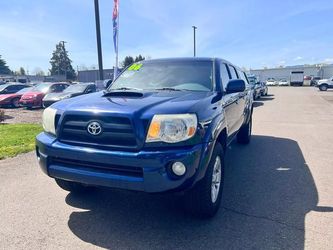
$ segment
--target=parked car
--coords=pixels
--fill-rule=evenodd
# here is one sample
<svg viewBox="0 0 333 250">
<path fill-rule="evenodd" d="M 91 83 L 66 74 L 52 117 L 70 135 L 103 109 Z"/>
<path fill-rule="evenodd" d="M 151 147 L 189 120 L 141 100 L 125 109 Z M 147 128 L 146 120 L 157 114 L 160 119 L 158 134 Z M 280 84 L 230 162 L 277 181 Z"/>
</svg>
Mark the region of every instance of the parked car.
<svg viewBox="0 0 333 250">
<path fill-rule="evenodd" d="M 265 82 L 260 82 L 261 87 L 260 92 L 261 96 L 267 96 L 268 94 L 268 88 Z"/>
<path fill-rule="evenodd" d="M 314 86 L 316 86 L 319 80 L 321 80 L 321 77 L 316 76 L 312 76 L 311 80 L 311 84 L 309 85 Z"/>
<path fill-rule="evenodd" d="M 333 77 L 329 78 L 331 79 L 326 79 L 320 80 L 318 81 L 316 87 L 318 87 L 320 91 L 327 91 L 327 89 L 329 89 L 333 88 Z"/>
<path fill-rule="evenodd" d="M 120 75 L 107 90 L 58 102 L 45 109 L 43 116 L 44 131 L 36 137 L 36 152 L 38 161 L 43 172 L 52 177 L 61 188 L 73 192 L 85 191 L 88 186 L 102 186 L 155 193 L 168 192 L 176 192 L 185 193 L 186 203 L 190 209 L 201 216 L 213 216 L 217 211 L 221 201 L 224 178 L 224 152 L 235 137 L 239 143 L 246 144 L 250 142 L 252 121 L 253 101 L 245 73 L 241 69 L 222 59 L 210 58 L 182 58 L 180 59 L 163 59 L 147 60 L 133 64 L 125 70 Z"/>
<path fill-rule="evenodd" d="M 96 85 L 93 83 L 77 83 L 79 84 L 72 85 L 67 88 L 62 92 L 58 93 L 50 93 L 46 95 L 45 96 L 42 101 L 43 102 L 43 106 L 44 108 L 49 106 L 56 102 L 61 100 L 66 99 L 85 94 L 96 92 Z"/>
<path fill-rule="evenodd" d="M 5 84 L 0 86 L 0 106 L 10 106 L 15 107 L 15 108 L 19 106 L 19 100 L 21 96 L 20 94 L 21 90 L 25 90 L 30 86 L 23 84 L 18 84 L 14 83 L 16 84 Z"/>
<path fill-rule="evenodd" d="M 112 84 L 113 80 L 113 74 L 111 79 L 105 79 L 103 83 L 103 85 L 106 89 L 107 88 Z"/>
<path fill-rule="evenodd" d="M 277 81 L 273 78 L 268 78 L 266 82 L 266 85 L 269 86 L 276 86 L 277 85 Z"/>
<path fill-rule="evenodd" d="M 24 94 L 21 98 L 19 102 L 20 105 L 29 108 L 35 108 L 42 107 L 42 100 L 46 94 L 51 93 L 59 93 L 69 86 L 69 84 L 65 83 L 40 83 L 35 86 L 28 92 Z"/>
<path fill-rule="evenodd" d="M 253 87 L 253 99 L 255 100 L 259 98 L 260 98 L 261 94 L 261 91 L 262 87 L 260 82 L 256 82 Z"/>
<path fill-rule="evenodd" d="M 279 86 L 289 86 L 289 81 L 287 79 L 283 78 L 284 79 L 280 79 L 278 83 Z"/>
<path fill-rule="evenodd" d="M 252 92 L 253 98 L 255 101 L 258 97 L 259 99 L 261 95 L 261 87 L 260 83 L 255 75 L 249 75 L 247 76 Z"/>
</svg>

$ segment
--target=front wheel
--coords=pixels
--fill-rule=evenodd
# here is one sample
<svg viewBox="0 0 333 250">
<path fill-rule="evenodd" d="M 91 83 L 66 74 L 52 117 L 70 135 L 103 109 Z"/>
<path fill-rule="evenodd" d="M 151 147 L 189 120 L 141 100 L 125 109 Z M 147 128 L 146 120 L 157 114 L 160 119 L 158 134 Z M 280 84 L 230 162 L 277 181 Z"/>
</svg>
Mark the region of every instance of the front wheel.
<svg viewBox="0 0 333 250">
<path fill-rule="evenodd" d="M 319 87 L 320 91 L 327 91 L 328 88 L 326 84 L 321 85 Z"/>
<path fill-rule="evenodd" d="M 88 187 L 82 184 L 74 182 L 64 180 L 55 178 L 55 180 L 58 186 L 67 191 L 75 193 L 82 193 L 87 191 L 88 189 Z"/>
<path fill-rule="evenodd" d="M 187 193 L 185 198 L 186 206 L 191 212 L 200 217 L 205 218 L 209 218 L 214 216 L 217 212 L 220 206 L 222 194 L 224 179 L 224 157 L 223 148 L 221 144 L 217 142 L 214 148 L 212 156 L 207 168 L 205 176 L 201 181 L 196 184 L 196 186 Z"/>
<path fill-rule="evenodd" d="M 11 102 L 11 106 L 14 108 L 18 108 L 19 106 L 19 100 L 21 99 L 17 98 L 14 98 Z"/>
<path fill-rule="evenodd" d="M 252 114 L 248 122 L 241 127 L 237 135 L 237 142 L 241 144 L 248 144 L 250 142 L 252 131 Z"/>
</svg>

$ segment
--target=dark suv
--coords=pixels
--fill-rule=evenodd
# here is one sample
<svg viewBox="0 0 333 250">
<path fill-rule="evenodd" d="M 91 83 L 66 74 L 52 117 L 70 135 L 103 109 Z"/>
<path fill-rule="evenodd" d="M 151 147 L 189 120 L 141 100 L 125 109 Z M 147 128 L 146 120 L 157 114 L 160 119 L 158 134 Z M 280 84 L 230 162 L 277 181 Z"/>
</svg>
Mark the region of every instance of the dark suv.
<svg viewBox="0 0 333 250">
<path fill-rule="evenodd" d="M 253 101 L 251 91 L 245 74 L 241 69 L 222 59 L 210 58 L 183 58 L 179 59 L 163 59 L 149 60 L 136 63 L 124 70 L 106 91 L 94 93 L 60 101 L 45 110 L 43 116 L 43 126 L 45 131 L 36 137 L 36 151 L 38 160 L 42 170 L 56 181 L 61 188 L 72 192 L 83 191 L 90 186 L 101 186 L 154 193 L 167 192 L 180 192 L 185 194 L 186 203 L 191 210 L 202 216 L 213 216 L 218 210 L 221 199 L 224 180 L 224 152 L 235 137 L 239 143 L 246 144 L 250 142 L 252 121 Z"/>
</svg>

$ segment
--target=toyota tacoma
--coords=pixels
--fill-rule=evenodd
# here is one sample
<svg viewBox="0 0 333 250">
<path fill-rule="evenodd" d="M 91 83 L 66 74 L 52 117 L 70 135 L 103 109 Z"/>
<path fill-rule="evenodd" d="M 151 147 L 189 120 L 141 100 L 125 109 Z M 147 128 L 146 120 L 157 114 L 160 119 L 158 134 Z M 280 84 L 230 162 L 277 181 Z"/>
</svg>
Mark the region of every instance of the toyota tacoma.
<svg viewBox="0 0 333 250">
<path fill-rule="evenodd" d="M 126 68 L 106 90 L 57 102 L 46 109 L 43 114 L 43 123 L 44 131 L 36 137 L 36 152 L 38 161 L 43 172 L 54 179 L 61 188 L 73 192 L 83 191 L 92 186 L 100 186 L 153 193 L 176 192 L 183 194 L 187 205 L 197 215 L 207 217 L 215 215 L 220 205 L 224 180 L 224 155 L 227 148 L 235 137 L 239 143 L 246 144 L 250 142 L 252 121 L 253 99 L 246 75 L 242 70 L 225 60 L 214 58 L 178 58 L 176 59 L 159 59 L 137 62 Z"/>
</svg>

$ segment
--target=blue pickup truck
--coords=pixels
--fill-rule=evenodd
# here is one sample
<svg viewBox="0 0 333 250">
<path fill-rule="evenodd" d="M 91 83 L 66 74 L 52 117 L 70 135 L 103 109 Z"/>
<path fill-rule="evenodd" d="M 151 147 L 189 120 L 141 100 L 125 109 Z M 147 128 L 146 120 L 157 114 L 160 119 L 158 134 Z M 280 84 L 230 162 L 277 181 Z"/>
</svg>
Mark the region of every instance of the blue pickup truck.
<svg viewBox="0 0 333 250">
<path fill-rule="evenodd" d="M 118 77 L 106 90 L 57 102 L 45 110 L 43 116 L 44 131 L 36 137 L 36 153 L 42 171 L 54 179 L 61 188 L 73 192 L 83 191 L 92 186 L 101 186 L 154 193 L 169 192 L 177 192 L 184 195 L 184 199 L 193 212 L 199 216 L 210 217 L 216 214 L 220 205 L 224 179 L 224 155 L 228 145 L 236 138 L 239 143 L 245 144 L 250 143 L 253 106 L 253 99 L 246 74 L 239 68 L 225 60 L 214 58 L 178 58 L 147 60 L 133 64 L 122 72 Z"/>
</svg>

